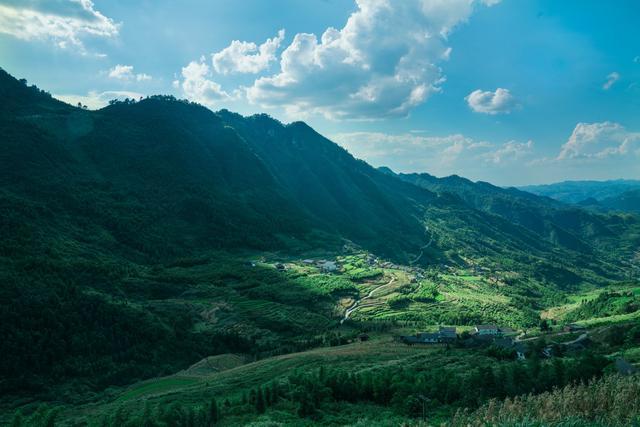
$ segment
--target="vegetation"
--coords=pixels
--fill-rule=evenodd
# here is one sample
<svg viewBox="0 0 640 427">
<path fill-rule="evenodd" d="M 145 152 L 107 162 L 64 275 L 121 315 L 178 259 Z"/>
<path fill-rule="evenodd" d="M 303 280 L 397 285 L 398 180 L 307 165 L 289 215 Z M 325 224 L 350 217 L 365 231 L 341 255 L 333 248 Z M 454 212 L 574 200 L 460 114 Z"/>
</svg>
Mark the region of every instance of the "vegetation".
<svg viewBox="0 0 640 427">
<path fill-rule="evenodd" d="M 640 420 L 640 378 L 636 376 L 624 377 L 613 375 L 587 383 L 573 384 L 537 395 L 521 396 L 501 401 L 493 400 L 471 414 L 464 411 L 458 412 L 452 422 L 452 426 L 482 426 L 486 425 L 507 426 L 536 426 L 540 425 L 575 426 L 597 425 L 602 426 L 625 426 L 637 424 Z"/>
<path fill-rule="evenodd" d="M 73 425 L 94 422 L 104 425 L 246 425 L 251 423 L 320 424 L 333 425 L 369 418 L 394 423 L 417 422 L 425 411 L 444 423 L 460 408 L 474 409 L 490 400 L 545 393 L 601 376 L 610 369 L 611 354 L 638 352 L 638 330 L 623 323 L 638 319 L 637 294 L 615 288 L 623 282 L 637 288 L 640 218 L 631 214 L 596 213 L 511 189 L 507 190 L 458 178 L 398 175 L 370 167 L 302 123 L 283 124 L 265 115 L 243 117 L 225 110 L 214 113 L 201 106 L 165 95 L 111 103 L 99 112 L 68 105 L 0 70 L 0 129 L 2 149 L 0 177 L 0 422 L 17 425 Z M 462 341 L 437 348 L 413 348 L 391 341 L 394 336 L 456 324 L 462 334 L 476 323 L 496 323 L 550 337 L 567 321 L 617 323 L 614 328 L 600 330 L 593 349 L 574 355 L 560 338 L 553 360 L 540 360 L 543 341 L 534 334 L 527 362 L 516 361 L 513 351 L 494 346 L 467 348 Z M 321 269 L 320 259 L 336 262 L 336 271 Z M 563 315 L 541 319 L 542 312 Z"/>
<path fill-rule="evenodd" d="M 583 320 L 598 317 L 604 317 L 616 315 L 633 313 L 640 310 L 640 299 L 631 291 L 625 292 L 602 292 L 596 299 L 583 301 L 576 309 L 566 314 L 565 320 L 570 321 Z"/>
</svg>

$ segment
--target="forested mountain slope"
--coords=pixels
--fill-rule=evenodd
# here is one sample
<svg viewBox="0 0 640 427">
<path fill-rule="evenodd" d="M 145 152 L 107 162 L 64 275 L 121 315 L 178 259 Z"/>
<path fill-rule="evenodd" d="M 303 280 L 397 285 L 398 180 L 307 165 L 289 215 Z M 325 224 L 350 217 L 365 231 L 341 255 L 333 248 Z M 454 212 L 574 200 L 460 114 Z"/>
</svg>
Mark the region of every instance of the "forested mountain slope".
<svg viewBox="0 0 640 427">
<path fill-rule="evenodd" d="M 78 392 L 94 390 L 184 368 L 203 356 L 230 351 L 257 354 L 288 351 L 312 343 L 339 321 L 332 298 L 307 284 L 278 275 L 273 269 L 247 267 L 246 259 L 267 252 L 285 256 L 320 250 L 334 255 L 348 239 L 363 249 L 399 263 L 424 266 L 482 264 L 517 273 L 521 280 L 508 289 L 524 304 L 534 304 L 544 290 L 552 292 L 585 283 L 603 285 L 624 275 L 627 257 L 638 241 L 636 216 L 600 216 L 554 207 L 529 219 L 515 209 L 527 195 L 500 198 L 478 186 L 457 194 L 374 169 L 300 122 L 284 125 L 264 115 L 244 117 L 225 111 L 214 113 L 199 105 L 162 96 L 115 103 L 95 112 L 70 106 L 0 70 L 0 354 L 0 394 L 52 392 L 53 384 Z M 526 287 L 535 280 L 537 289 Z"/>
<path fill-rule="evenodd" d="M 622 214 L 614 215 L 601 214 L 563 203 L 544 196 L 539 196 L 513 188 L 502 188 L 483 182 L 475 182 L 456 176 L 440 178 L 424 174 L 398 174 L 401 179 L 440 194 L 452 194 L 460 198 L 471 207 L 500 217 L 511 223 L 521 226 L 534 233 L 542 239 L 564 249 L 594 256 L 597 252 L 606 259 L 613 251 L 618 256 L 631 257 L 639 241 L 638 228 L 640 224 L 640 217 Z"/>
</svg>

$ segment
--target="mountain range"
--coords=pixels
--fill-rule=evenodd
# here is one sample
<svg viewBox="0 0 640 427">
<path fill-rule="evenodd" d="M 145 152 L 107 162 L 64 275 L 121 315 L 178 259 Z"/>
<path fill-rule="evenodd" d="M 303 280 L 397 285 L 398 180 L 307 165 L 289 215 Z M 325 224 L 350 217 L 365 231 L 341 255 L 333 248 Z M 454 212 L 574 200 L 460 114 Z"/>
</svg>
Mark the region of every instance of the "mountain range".
<svg viewBox="0 0 640 427">
<path fill-rule="evenodd" d="M 0 70 L 0 231 L 1 354 L 10 354 L 0 364 L 0 387 L 5 393 L 27 389 L 40 390 L 52 381 L 101 376 L 88 388 L 126 382 L 126 376 L 141 378 L 182 367 L 197 354 L 210 354 L 213 336 L 200 333 L 186 314 L 171 304 L 203 279 L 162 273 L 177 266 L 194 266 L 204 257 L 237 266 L 240 261 L 260 253 L 299 257 L 311 252 L 338 253 L 346 243 L 398 263 L 427 267 L 440 265 L 483 266 L 516 272 L 537 286 L 513 285 L 512 295 L 536 308 L 542 297 L 586 283 L 597 286 L 623 279 L 640 243 L 640 217 L 630 213 L 596 211 L 513 188 L 507 189 L 458 177 L 436 178 L 427 174 L 400 174 L 370 166 L 301 122 L 284 124 L 264 114 L 246 117 L 224 110 L 213 112 L 202 106 L 165 95 L 117 102 L 94 112 L 60 102 L 43 91 Z M 249 344 L 218 334 L 214 339 L 230 351 Z M 319 306 L 327 301 L 318 300 L 309 312 L 329 323 L 338 320 Z M 622 193 L 597 202 L 623 209 L 629 199 Z M 234 273 L 227 272 L 206 280 L 233 284 Z M 261 323 L 261 329 L 283 335 L 295 333 Z M 283 310 L 297 304 L 274 295 Z M 238 294 L 245 299 L 249 291 L 238 288 Z M 270 271 L 251 280 L 265 280 Z"/>
<path fill-rule="evenodd" d="M 608 181 L 568 181 L 545 185 L 535 185 L 520 187 L 520 189 L 535 194 L 552 198 L 567 203 L 574 204 L 578 204 L 584 207 L 590 207 L 602 210 L 611 210 L 636 212 L 640 212 L 640 202 L 638 196 L 640 189 L 640 181 L 636 180 L 612 180 Z"/>
</svg>

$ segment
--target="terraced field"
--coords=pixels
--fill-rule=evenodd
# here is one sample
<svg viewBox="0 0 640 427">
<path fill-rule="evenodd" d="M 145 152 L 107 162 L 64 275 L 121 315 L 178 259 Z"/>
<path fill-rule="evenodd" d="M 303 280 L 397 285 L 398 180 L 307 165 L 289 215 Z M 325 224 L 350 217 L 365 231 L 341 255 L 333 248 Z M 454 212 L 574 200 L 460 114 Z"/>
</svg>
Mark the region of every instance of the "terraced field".
<svg viewBox="0 0 640 427">
<path fill-rule="evenodd" d="M 354 372 L 420 363 L 442 363 L 450 369 L 465 368 L 476 362 L 476 357 L 463 351 L 447 351 L 440 347 L 414 347 L 394 342 L 389 335 L 374 335 L 369 342 L 359 342 L 337 347 L 321 348 L 299 353 L 294 353 L 212 371 L 201 370 L 204 361 L 199 362 L 191 368 L 177 374 L 135 384 L 111 398 L 97 403 L 63 409 L 60 417 L 66 421 L 62 425 L 73 425 L 89 419 L 95 420 L 105 415 L 114 413 L 118 410 L 137 413 L 147 403 L 153 405 L 170 402 L 174 396 L 179 396 L 181 404 L 199 406 L 215 395 L 218 399 L 239 399 L 243 393 L 254 387 L 261 385 L 268 379 L 273 382 L 285 378 L 298 370 L 308 372 L 319 369 L 321 366 L 345 369 Z M 226 355 L 222 358 L 234 358 L 234 355 Z M 477 356 L 477 360 L 485 360 L 484 356 Z"/>
</svg>

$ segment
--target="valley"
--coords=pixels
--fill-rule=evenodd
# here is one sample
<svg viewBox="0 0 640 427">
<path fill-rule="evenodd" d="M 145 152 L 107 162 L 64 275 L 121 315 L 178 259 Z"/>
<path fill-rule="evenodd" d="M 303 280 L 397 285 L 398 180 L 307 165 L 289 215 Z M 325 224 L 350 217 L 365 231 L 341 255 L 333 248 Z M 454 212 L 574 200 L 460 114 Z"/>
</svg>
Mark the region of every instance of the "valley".
<svg viewBox="0 0 640 427">
<path fill-rule="evenodd" d="M 638 248 L 640 244 L 640 217 L 631 211 L 589 209 L 512 188 L 504 188 L 455 176 L 437 178 L 428 174 L 400 174 L 368 165 L 300 121 L 285 124 L 263 113 L 246 117 L 226 110 L 214 112 L 198 104 L 164 95 L 116 102 L 95 111 L 66 104 L 0 70 L 0 127 L 3 151 L 0 157 L 0 354 L 0 422 L 13 425 L 112 426 L 309 425 L 462 425 L 492 418 L 488 407 L 500 406 L 505 426 L 525 420 L 529 413 L 508 411 L 511 400 L 545 406 L 544 397 L 580 389 L 584 395 L 601 390 L 626 390 L 640 360 Z M 639 415 L 636 408 L 624 415 L 610 404 L 611 425 L 623 425 Z M 432 335 L 442 327 L 455 328 L 455 336 L 444 342 Z M 434 342 L 403 343 L 417 334 L 432 337 Z M 576 411 L 575 415 L 596 422 L 598 414 Z M 500 330 L 485 340 L 479 329 Z"/>
</svg>

